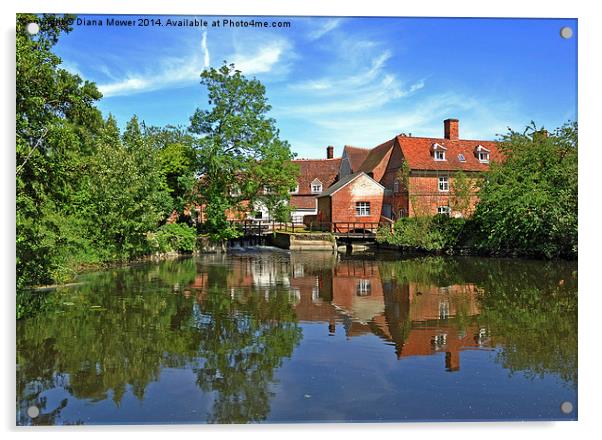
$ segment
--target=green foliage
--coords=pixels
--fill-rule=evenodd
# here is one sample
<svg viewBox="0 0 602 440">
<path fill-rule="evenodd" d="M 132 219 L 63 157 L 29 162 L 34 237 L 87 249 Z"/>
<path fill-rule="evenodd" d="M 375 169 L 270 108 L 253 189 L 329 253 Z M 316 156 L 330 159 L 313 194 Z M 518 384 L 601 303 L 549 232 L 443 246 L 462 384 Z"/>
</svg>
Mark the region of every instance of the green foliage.
<svg viewBox="0 0 602 440">
<path fill-rule="evenodd" d="M 491 252 L 514 252 L 527 255 L 539 255 L 547 257 L 575 257 L 577 253 L 578 162 L 577 155 L 578 133 L 577 122 L 572 122 L 561 127 L 548 137 L 533 124 L 522 133 L 511 131 L 503 137 L 501 147 L 505 160 L 501 163 L 492 165 L 479 192 L 480 201 L 475 214 L 475 218 L 483 235 L 482 247 Z"/>
<path fill-rule="evenodd" d="M 146 234 L 156 229 L 183 197 L 192 184 L 183 180 L 194 177 L 195 160 L 190 137 L 168 127 L 160 133 L 141 127 L 136 117 L 132 118 L 122 136 L 112 115 L 105 121 L 94 103 L 102 97 L 95 85 L 61 68 L 61 60 L 51 50 L 61 36 L 71 30 L 68 24 L 69 16 L 18 14 L 17 19 L 16 52 L 16 263 L 19 316 L 30 306 L 44 301 L 31 301 L 25 289 L 33 285 L 61 283 L 70 279 L 83 267 L 116 260 L 127 260 L 149 252 Z M 40 33 L 33 37 L 25 31 L 26 25 L 33 21 L 40 25 Z M 185 153 L 172 146 L 177 141 L 189 147 Z M 169 140 L 161 148 L 157 147 L 158 138 Z M 174 182 L 174 174 L 180 172 L 182 180 Z"/>
<path fill-rule="evenodd" d="M 152 127 L 145 128 L 145 138 L 158 153 L 158 164 L 166 186 L 172 201 L 172 209 L 182 213 L 187 205 L 189 205 L 193 198 L 194 185 L 196 181 L 197 155 L 193 145 L 193 137 L 180 127 L 167 126 L 162 128 Z"/>
<path fill-rule="evenodd" d="M 237 231 L 229 226 L 226 220 L 227 212 L 247 212 L 257 201 L 275 212 L 280 203 L 288 201 L 290 189 L 295 186 L 298 171 L 291 161 L 293 155 L 287 142 L 280 140 L 274 120 L 266 116 L 270 109 L 265 96 L 265 88 L 258 80 L 245 78 L 234 66 L 225 64 L 218 69 L 210 68 L 201 73 L 202 83 L 208 88 L 210 110 L 197 109 L 191 119 L 190 132 L 196 135 L 196 144 L 198 151 L 200 181 L 198 194 L 200 203 L 205 206 L 205 230 L 213 239 L 221 240 L 236 236 Z M 240 193 L 237 197 L 229 194 L 235 189 Z"/>
<path fill-rule="evenodd" d="M 377 237 L 377 242 L 384 243 L 414 250 L 427 251 L 443 251 L 453 249 L 459 242 L 462 236 L 466 220 L 459 218 L 452 218 L 446 215 L 438 215 L 434 216 L 404 217 L 397 220 L 391 229 L 383 227 L 378 230 Z"/>
<path fill-rule="evenodd" d="M 57 422 L 47 416 L 61 411 L 44 395 L 48 389 L 61 388 L 77 399 L 95 402 L 111 399 L 118 407 L 127 392 L 142 401 L 150 384 L 159 379 L 163 368 L 190 368 L 196 377 L 198 387 L 216 399 L 209 415 L 198 414 L 212 422 L 251 422 L 265 419 L 270 409 L 271 389 L 276 369 L 281 366 L 284 358 L 290 356 L 302 335 L 286 290 L 275 286 L 266 296 L 264 288 L 239 291 L 236 295 L 224 294 L 229 272 L 219 265 L 210 264 L 197 272 L 197 261 L 190 258 L 82 275 L 82 285 L 71 288 L 60 288 L 47 297 L 48 304 L 43 313 L 18 322 L 17 339 L 17 397 L 21 424 L 51 424 Z M 25 411 L 33 404 L 42 410 L 43 416 L 32 420 Z M 206 280 L 206 288 L 195 290 L 194 296 L 189 294 L 197 276 Z"/>
<path fill-rule="evenodd" d="M 451 187 L 450 207 L 453 213 L 458 212 L 464 217 L 470 217 L 471 200 L 474 193 L 473 185 L 471 181 L 464 172 L 460 171 L 455 173 L 452 180 Z"/>
<path fill-rule="evenodd" d="M 61 61 L 51 50 L 61 34 L 71 31 L 66 19 L 47 14 L 39 16 L 31 14 L 19 14 L 17 18 L 16 35 L 16 252 L 17 290 L 21 291 L 26 285 L 50 283 L 54 280 L 57 272 L 61 272 L 62 260 L 81 244 L 82 238 L 66 223 L 81 224 L 73 218 L 73 202 L 77 200 L 86 168 L 86 158 L 94 152 L 94 143 L 103 124 L 100 112 L 93 105 L 101 96 L 94 85 L 60 68 Z M 30 21 L 36 21 L 40 26 L 40 32 L 35 36 L 28 35 L 24 28 Z"/>
<path fill-rule="evenodd" d="M 186 252 L 191 252 L 195 249 L 197 236 L 196 233 L 196 229 L 183 223 L 169 223 L 160 227 L 156 233 L 149 233 L 147 237 L 150 247 L 153 251 L 162 253 L 179 251 Z"/>
</svg>

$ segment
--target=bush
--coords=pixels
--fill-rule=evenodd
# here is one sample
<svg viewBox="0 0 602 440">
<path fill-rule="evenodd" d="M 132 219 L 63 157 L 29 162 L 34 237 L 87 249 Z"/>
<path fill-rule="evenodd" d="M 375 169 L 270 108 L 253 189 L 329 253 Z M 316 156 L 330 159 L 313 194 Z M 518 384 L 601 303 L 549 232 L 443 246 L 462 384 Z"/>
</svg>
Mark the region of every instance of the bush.
<svg viewBox="0 0 602 440">
<path fill-rule="evenodd" d="M 392 229 L 382 228 L 378 231 L 377 238 L 377 242 L 399 246 L 416 250 L 429 251 L 443 251 L 450 250 L 454 248 L 464 240 L 464 232 L 467 222 L 464 218 L 454 218 L 444 215 L 437 215 L 432 217 L 408 217 L 397 220 Z"/>
<path fill-rule="evenodd" d="M 183 252 L 191 252 L 195 249 L 196 241 L 196 229 L 183 223 L 172 223 L 161 226 L 157 232 L 148 234 L 147 237 L 150 247 L 156 252 L 161 252 L 161 253 L 178 251 Z"/>
<path fill-rule="evenodd" d="M 500 148 L 505 158 L 504 162 L 492 164 L 479 193 L 479 200 L 474 217 L 483 237 L 480 246 L 490 253 L 513 253 L 523 255 L 543 256 L 547 258 L 577 256 L 577 204 L 578 200 L 577 135 L 577 123 L 572 123 L 559 128 L 549 136 L 532 126 L 523 133 L 511 132 L 503 137 Z"/>
</svg>

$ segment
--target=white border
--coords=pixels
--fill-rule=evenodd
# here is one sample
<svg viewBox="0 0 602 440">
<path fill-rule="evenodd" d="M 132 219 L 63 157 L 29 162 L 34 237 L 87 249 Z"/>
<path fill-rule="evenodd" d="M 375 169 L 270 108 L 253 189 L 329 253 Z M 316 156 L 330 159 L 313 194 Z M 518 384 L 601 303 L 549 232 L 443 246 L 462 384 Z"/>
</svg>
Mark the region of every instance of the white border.
<svg viewBox="0 0 602 440">
<path fill-rule="evenodd" d="M 436 16 L 487 17 L 558 17 L 579 19 L 579 120 L 581 149 L 598 149 L 602 137 L 599 108 L 602 71 L 600 64 L 601 18 L 592 1 L 540 1 L 508 0 L 497 2 L 473 1 L 466 0 L 417 2 L 388 2 L 384 0 L 357 1 L 353 0 L 308 0 L 286 2 L 282 0 L 240 1 L 174 0 L 166 2 L 99 0 L 85 2 L 20 0 L 17 4 L 2 3 L 2 95 L 4 102 L 2 109 L 3 154 L 2 223 L 2 254 L 4 313 L 1 363 L 3 384 L 1 406 L 2 425 L 12 436 L 16 431 L 22 434 L 56 437 L 70 433 L 98 438 L 106 437 L 107 433 L 132 433 L 140 430 L 146 438 L 163 438 L 166 431 L 181 433 L 196 430 L 195 436 L 213 437 L 233 434 L 253 438 L 301 438 L 322 433 L 329 437 L 340 436 L 359 438 L 386 435 L 405 437 L 464 439 L 467 435 L 507 440 L 508 437 L 543 436 L 547 439 L 593 437 L 602 418 L 598 413 L 601 393 L 597 359 L 600 351 L 598 316 L 601 309 L 599 282 L 595 275 L 601 245 L 598 225 L 601 218 L 595 207 L 600 196 L 595 190 L 598 162 L 586 158 L 593 156 L 590 151 L 582 152 L 580 167 L 580 193 L 579 326 L 579 422 L 535 423 L 515 423 L 353 424 L 221 426 L 134 427 L 128 426 L 80 428 L 36 429 L 14 429 L 14 378 L 14 225 L 14 58 L 14 13 L 19 12 L 43 12 L 163 14 L 268 15 Z"/>
</svg>

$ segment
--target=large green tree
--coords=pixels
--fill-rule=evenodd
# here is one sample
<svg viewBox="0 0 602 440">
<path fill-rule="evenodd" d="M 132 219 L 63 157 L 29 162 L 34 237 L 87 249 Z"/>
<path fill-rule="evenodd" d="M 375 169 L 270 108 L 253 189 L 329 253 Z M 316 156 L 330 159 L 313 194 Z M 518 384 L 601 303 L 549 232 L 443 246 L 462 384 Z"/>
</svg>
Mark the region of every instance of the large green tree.
<svg viewBox="0 0 602 440">
<path fill-rule="evenodd" d="M 199 186 L 200 201 L 204 206 L 205 229 L 214 239 L 224 239 L 236 235 L 236 231 L 228 225 L 226 212 L 250 210 L 256 202 L 262 203 L 269 209 L 275 210 L 288 199 L 289 192 L 295 185 L 298 171 L 291 161 L 293 157 L 288 143 L 280 139 L 273 119 L 266 116 L 270 109 L 265 93 L 265 87 L 256 79 L 248 79 L 231 64 L 224 63 L 219 69 L 211 68 L 201 73 L 201 83 L 207 87 L 210 109 L 197 109 L 191 118 L 190 131 L 195 135 L 199 156 Z"/>
<path fill-rule="evenodd" d="M 511 131 L 502 138 L 500 149 L 504 159 L 500 162 L 492 164 L 479 192 L 480 199 L 474 216 L 483 235 L 483 246 L 490 251 L 513 252 L 551 257 L 577 256 L 578 159 L 577 151 L 578 137 L 577 122 L 566 124 L 550 134 L 532 124 L 523 133 Z"/>
<path fill-rule="evenodd" d="M 18 14 L 16 28 L 16 255 L 17 289 L 29 284 L 51 282 L 64 268 L 64 256 L 67 248 L 76 249 L 81 248 L 83 238 L 75 230 L 78 222 L 66 220 L 73 214 L 73 202 L 79 195 L 81 180 L 86 168 L 86 157 L 93 153 L 95 141 L 103 124 L 101 114 L 93 104 L 102 96 L 93 84 L 60 68 L 61 60 L 51 51 L 61 35 L 71 31 L 67 18 L 51 15 Z M 31 21 L 39 23 L 40 32 L 33 37 L 24 30 Z"/>
</svg>

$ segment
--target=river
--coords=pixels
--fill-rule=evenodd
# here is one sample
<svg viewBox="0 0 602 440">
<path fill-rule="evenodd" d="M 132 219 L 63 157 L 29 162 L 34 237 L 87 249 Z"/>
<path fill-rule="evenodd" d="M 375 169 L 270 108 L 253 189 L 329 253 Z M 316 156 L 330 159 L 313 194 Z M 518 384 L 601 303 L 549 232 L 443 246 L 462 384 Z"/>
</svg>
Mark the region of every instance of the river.
<svg viewBox="0 0 602 440">
<path fill-rule="evenodd" d="M 576 420 L 577 414 L 577 262 L 504 259 L 433 257 L 402 259 L 397 255 L 336 256 L 326 253 L 287 252 L 268 248 L 258 248 L 221 255 L 205 255 L 80 275 L 76 286 L 59 288 L 48 294 L 43 308 L 35 316 L 17 322 L 17 423 L 23 425 L 293 422 L 344 422 L 463 420 Z M 573 404 L 570 412 L 560 410 L 563 401 Z M 33 406 L 40 414 L 30 417 Z"/>
</svg>

